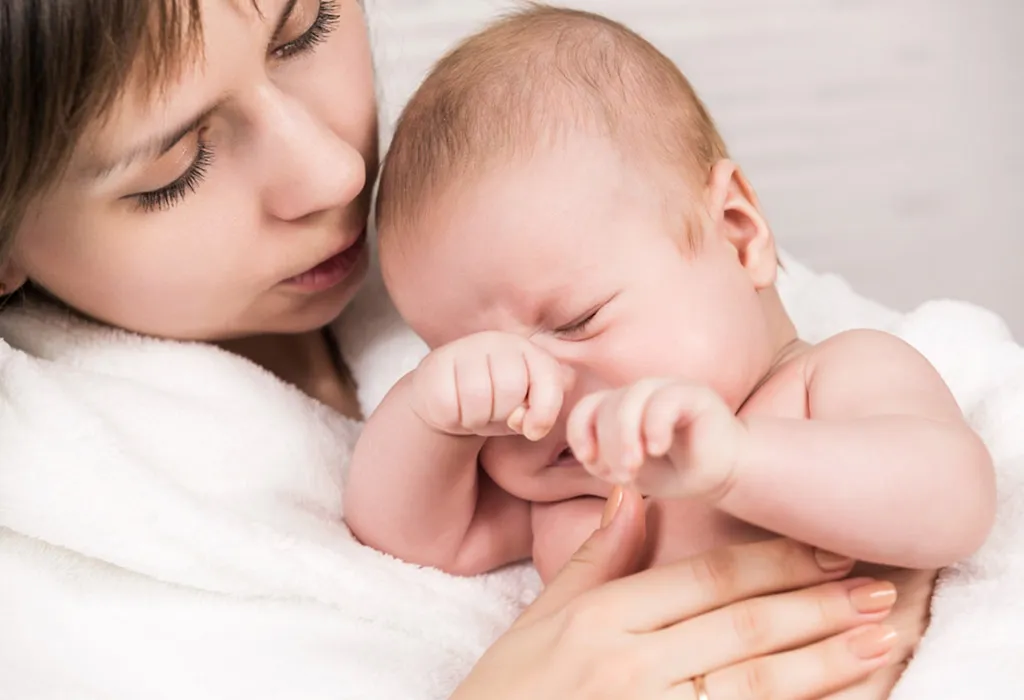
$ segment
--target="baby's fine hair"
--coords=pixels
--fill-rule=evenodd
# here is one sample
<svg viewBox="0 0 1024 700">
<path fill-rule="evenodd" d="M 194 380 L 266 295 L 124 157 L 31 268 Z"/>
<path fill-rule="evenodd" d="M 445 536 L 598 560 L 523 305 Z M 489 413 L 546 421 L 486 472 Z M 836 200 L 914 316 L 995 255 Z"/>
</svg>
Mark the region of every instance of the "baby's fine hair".
<svg viewBox="0 0 1024 700">
<path fill-rule="evenodd" d="M 628 161 L 658 162 L 677 172 L 685 186 L 703 187 L 712 164 L 727 156 L 726 147 L 709 114 L 680 70 L 650 43 L 622 24 L 592 13 L 533 3 L 499 20 L 458 45 L 438 62 L 402 113 L 383 167 L 377 203 L 377 224 L 383 239 L 390 228 L 415 226 L 423 205 L 445 194 L 457 180 L 466 181 L 498 163 L 527 158 L 570 134 L 582 132 L 608 139 Z"/>
</svg>

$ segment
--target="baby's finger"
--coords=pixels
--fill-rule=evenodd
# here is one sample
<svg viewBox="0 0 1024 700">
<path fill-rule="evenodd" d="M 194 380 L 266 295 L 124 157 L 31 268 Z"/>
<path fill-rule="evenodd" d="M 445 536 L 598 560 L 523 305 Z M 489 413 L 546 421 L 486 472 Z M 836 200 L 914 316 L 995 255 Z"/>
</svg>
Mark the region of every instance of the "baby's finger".
<svg viewBox="0 0 1024 700">
<path fill-rule="evenodd" d="M 489 367 L 494 395 L 492 412 L 490 422 L 507 421 L 515 410 L 523 406 L 527 398 L 530 380 L 525 358 L 519 348 L 494 349 L 488 357 Z"/>
<path fill-rule="evenodd" d="M 657 457 L 665 456 L 672 446 L 676 430 L 683 424 L 690 422 L 696 414 L 701 402 L 700 389 L 684 385 L 673 383 L 660 388 L 651 395 L 644 408 L 642 433 L 648 454 Z"/>
<path fill-rule="evenodd" d="M 494 398 L 488 358 L 486 354 L 473 353 L 458 357 L 454 364 L 455 380 L 459 401 L 460 424 L 467 430 L 476 431 L 483 429 L 491 422 Z"/>
<path fill-rule="evenodd" d="M 527 411 L 527 406 L 523 404 L 516 408 L 510 413 L 506 423 L 509 429 L 516 434 L 523 434 L 523 427 Z"/>
<path fill-rule="evenodd" d="M 642 439 L 642 421 L 646 404 L 649 398 L 662 384 L 662 380 L 643 380 L 635 384 L 619 395 L 618 400 L 605 402 L 597 417 L 597 432 L 601 465 L 617 480 L 624 482 L 629 481 L 643 463 L 645 456 L 645 446 Z"/>
<path fill-rule="evenodd" d="M 593 464 L 598 456 L 596 433 L 596 414 L 602 403 L 611 392 L 601 391 L 589 395 L 580 400 L 573 408 L 567 420 L 566 431 L 566 438 L 575 458 L 585 465 Z"/>
<path fill-rule="evenodd" d="M 554 358 L 540 349 L 531 345 L 524 350 L 529 380 L 527 400 L 527 411 L 524 418 L 522 434 L 529 439 L 536 441 L 546 436 L 556 422 L 561 411 L 564 398 L 564 379 L 562 367 Z"/>
</svg>

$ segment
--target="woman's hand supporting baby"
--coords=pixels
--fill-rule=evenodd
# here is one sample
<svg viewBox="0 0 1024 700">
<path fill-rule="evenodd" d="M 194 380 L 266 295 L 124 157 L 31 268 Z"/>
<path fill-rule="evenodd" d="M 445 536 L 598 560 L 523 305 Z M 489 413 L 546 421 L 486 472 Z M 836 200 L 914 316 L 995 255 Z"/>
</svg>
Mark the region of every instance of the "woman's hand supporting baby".
<svg viewBox="0 0 1024 700">
<path fill-rule="evenodd" d="M 837 581 L 850 573 L 853 562 L 783 539 L 715 550 L 677 563 L 636 573 L 644 538 L 644 507 L 636 492 L 625 492 L 617 515 L 592 536 L 538 599 L 497 643 L 491 647 L 453 696 L 453 700 L 556 699 L 570 698 L 656 700 L 749 700 L 821 698 L 853 685 L 890 662 L 896 634 L 878 622 L 886 617 L 890 607 L 859 600 L 855 591 L 870 580 Z M 887 689 L 863 697 L 884 697 Z"/>
</svg>

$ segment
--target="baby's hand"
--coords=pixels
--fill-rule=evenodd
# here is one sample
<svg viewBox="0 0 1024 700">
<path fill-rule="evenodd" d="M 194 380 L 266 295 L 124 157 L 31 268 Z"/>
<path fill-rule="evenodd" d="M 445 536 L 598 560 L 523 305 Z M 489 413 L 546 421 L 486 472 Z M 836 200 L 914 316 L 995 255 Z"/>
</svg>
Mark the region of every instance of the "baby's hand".
<svg viewBox="0 0 1024 700">
<path fill-rule="evenodd" d="M 613 483 L 634 484 L 643 494 L 666 498 L 699 496 L 717 498 L 726 491 L 733 477 L 746 432 L 744 426 L 717 393 L 708 388 L 673 380 L 648 379 L 619 390 L 600 392 L 586 397 L 575 406 L 568 419 L 567 438 L 574 455 L 595 476 Z"/>
<path fill-rule="evenodd" d="M 501 332 L 484 332 L 462 338 L 430 353 L 416 370 L 413 379 L 414 410 L 428 425 L 447 434 L 491 436 L 519 433 L 532 440 L 544 438 L 557 421 L 572 374 L 550 355 L 525 338 Z"/>
</svg>

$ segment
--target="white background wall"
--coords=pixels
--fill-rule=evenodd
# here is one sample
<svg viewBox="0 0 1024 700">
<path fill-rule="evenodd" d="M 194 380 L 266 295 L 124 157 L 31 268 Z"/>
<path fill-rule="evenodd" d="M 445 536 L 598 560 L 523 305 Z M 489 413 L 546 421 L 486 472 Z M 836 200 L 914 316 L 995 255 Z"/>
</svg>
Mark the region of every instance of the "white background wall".
<svg viewBox="0 0 1024 700">
<path fill-rule="evenodd" d="M 680 64 L 709 106 L 738 161 L 745 167 L 760 195 L 782 246 L 816 269 L 840 272 L 864 293 L 904 310 L 930 297 L 961 297 L 995 309 L 1009 321 L 1020 341 L 1024 339 L 1024 141 L 1024 54 L 1019 37 L 1024 29 L 1024 0 L 578 0 L 564 3 L 624 20 Z M 515 2 L 507 0 L 368 0 L 384 92 L 384 121 L 389 126 L 432 62 L 455 41 Z"/>
</svg>

